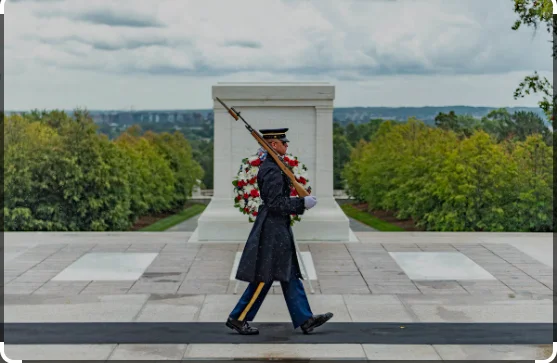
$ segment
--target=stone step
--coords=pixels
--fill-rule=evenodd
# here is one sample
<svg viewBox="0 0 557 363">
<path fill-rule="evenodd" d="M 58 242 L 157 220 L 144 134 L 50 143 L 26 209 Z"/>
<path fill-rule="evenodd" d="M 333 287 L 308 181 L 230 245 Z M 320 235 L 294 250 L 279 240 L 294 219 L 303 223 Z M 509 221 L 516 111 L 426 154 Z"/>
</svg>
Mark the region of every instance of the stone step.
<svg viewBox="0 0 557 363">
<path fill-rule="evenodd" d="M 342 359 L 354 361 L 363 360 L 405 360 L 409 361 L 424 360 L 495 360 L 500 361 L 504 360 L 529 361 L 545 359 L 551 356 L 552 348 L 550 344 L 544 345 L 416 345 L 394 344 L 257 344 L 244 343 L 244 344 L 122 344 L 44 345 L 5 345 L 6 356 L 11 359 L 51 361 L 70 360 L 130 360 L 147 360 L 156 361 L 173 360 L 218 359 L 223 362 L 241 359 L 246 363 L 251 359 L 255 361 L 289 359 L 311 360 Z"/>
</svg>

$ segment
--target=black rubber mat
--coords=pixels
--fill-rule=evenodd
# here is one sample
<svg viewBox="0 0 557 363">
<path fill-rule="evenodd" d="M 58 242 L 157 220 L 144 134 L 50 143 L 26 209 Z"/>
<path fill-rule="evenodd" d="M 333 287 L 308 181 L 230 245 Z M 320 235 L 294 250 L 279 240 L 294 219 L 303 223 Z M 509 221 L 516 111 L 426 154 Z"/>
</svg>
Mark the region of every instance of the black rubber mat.
<svg viewBox="0 0 557 363">
<path fill-rule="evenodd" d="M 4 344 L 196 344 L 221 343 L 280 344 L 462 344 L 553 344 L 553 324 L 549 323 L 372 323 L 349 322 L 345 323 L 328 323 L 316 329 L 312 334 L 306 335 L 298 329 L 294 330 L 290 323 L 253 323 L 260 331 L 260 335 L 248 336 L 241 336 L 221 323 L 205 322 L 179 323 L 153 323 L 149 322 L 109 323 L 94 322 L 90 323 L 4 323 Z"/>
</svg>

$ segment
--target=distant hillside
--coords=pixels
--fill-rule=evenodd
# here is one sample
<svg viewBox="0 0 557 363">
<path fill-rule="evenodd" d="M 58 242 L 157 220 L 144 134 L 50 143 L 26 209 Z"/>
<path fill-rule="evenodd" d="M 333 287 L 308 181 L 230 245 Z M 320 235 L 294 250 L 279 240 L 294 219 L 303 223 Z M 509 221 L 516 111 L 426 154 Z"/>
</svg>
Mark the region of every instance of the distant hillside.
<svg viewBox="0 0 557 363">
<path fill-rule="evenodd" d="M 95 122 L 110 128 L 122 129 L 134 124 L 155 125 L 159 128 L 165 128 L 169 126 L 174 129 L 212 127 L 213 123 L 213 109 L 197 109 L 195 110 L 145 110 L 129 111 L 107 110 L 89 110 Z M 450 106 L 438 107 L 433 105 L 426 107 L 355 107 L 335 108 L 333 112 L 333 118 L 335 122 L 345 125 L 351 122 L 358 124 L 367 122 L 372 119 L 388 119 L 398 121 L 405 121 L 412 116 L 429 124 L 433 124 L 436 116 L 440 113 L 448 113 L 452 111 L 462 115 L 466 114 L 478 118 L 485 116 L 491 111 L 498 108 L 492 107 Z M 505 108 L 511 113 L 518 111 L 534 112 L 549 123 L 542 110 L 536 107 Z M 19 112 L 7 112 L 7 114 Z"/>
<path fill-rule="evenodd" d="M 429 124 L 433 124 L 436 116 L 440 113 L 448 113 L 452 111 L 459 115 L 469 115 L 477 118 L 481 118 L 497 108 L 489 107 L 453 106 L 438 107 L 433 106 L 429 107 L 357 107 L 335 108 L 333 114 L 334 121 L 341 124 L 354 123 L 363 123 L 367 122 L 371 119 L 386 119 L 398 121 L 405 121 L 412 116 Z M 547 121 L 545 115 L 541 109 L 536 107 L 531 108 L 525 107 L 505 108 L 511 113 L 519 111 L 534 112 Z"/>
</svg>

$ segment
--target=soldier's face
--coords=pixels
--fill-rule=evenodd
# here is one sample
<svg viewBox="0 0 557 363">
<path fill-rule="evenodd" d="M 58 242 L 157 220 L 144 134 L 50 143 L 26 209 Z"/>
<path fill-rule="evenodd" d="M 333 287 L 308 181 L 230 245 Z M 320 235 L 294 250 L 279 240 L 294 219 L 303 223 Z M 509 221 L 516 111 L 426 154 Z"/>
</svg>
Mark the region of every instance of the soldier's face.
<svg viewBox="0 0 557 363">
<path fill-rule="evenodd" d="M 275 150 L 281 155 L 285 155 L 287 150 L 288 145 L 286 142 L 280 141 L 273 141 L 271 144 L 274 150 Z"/>
</svg>

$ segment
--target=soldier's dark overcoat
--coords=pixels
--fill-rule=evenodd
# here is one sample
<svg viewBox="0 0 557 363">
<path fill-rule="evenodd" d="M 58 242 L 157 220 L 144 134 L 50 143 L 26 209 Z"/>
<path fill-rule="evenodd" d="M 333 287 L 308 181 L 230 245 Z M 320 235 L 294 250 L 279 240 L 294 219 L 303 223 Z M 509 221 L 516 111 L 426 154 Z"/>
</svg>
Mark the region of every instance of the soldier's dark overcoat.
<svg viewBox="0 0 557 363">
<path fill-rule="evenodd" d="M 305 211 L 304 198 L 290 198 L 290 181 L 271 156 L 267 156 L 260 166 L 257 177 L 257 181 L 262 201 L 255 221 L 244 248 L 239 264 L 236 276 L 238 280 L 249 282 L 289 281 L 293 278 L 302 278 L 295 249 L 293 235 L 290 223 L 290 214 L 302 215 Z"/>
</svg>

